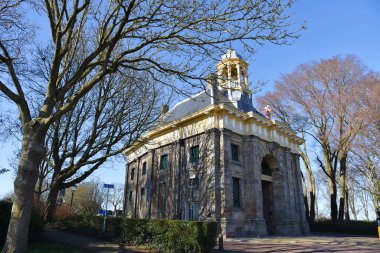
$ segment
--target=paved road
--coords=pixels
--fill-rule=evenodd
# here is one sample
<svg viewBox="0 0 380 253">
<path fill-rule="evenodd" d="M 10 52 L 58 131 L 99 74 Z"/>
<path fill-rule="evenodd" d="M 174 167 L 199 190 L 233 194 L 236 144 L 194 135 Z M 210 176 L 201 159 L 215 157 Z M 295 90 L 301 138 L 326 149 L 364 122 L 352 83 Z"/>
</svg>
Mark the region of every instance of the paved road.
<svg viewBox="0 0 380 253">
<path fill-rule="evenodd" d="M 211 251 L 214 253 L 224 253 L 247 252 L 247 253 L 254 252 L 264 253 L 281 252 L 303 253 L 310 252 L 343 252 L 372 252 L 370 253 L 380 252 L 380 239 L 372 237 L 361 237 L 345 236 L 333 234 L 329 235 L 317 235 L 302 237 L 273 237 L 259 238 L 251 239 L 253 238 L 239 239 L 227 239 L 224 243 L 224 251 L 216 250 Z"/>
<path fill-rule="evenodd" d="M 368 252 L 373 253 L 380 252 L 380 239 L 372 237 L 356 237 L 333 234 L 327 235 L 317 235 L 315 234 L 311 236 L 299 237 L 275 237 L 253 238 L 230 239 L 224 240 L 224 250 L 222 251 L 215 248 L 211 253 L 235 253 L 239 252 L 250 253 L 254 252 L 263 253 L 286 252 L 296 253 L 327 252 L 345 253 L 348 252 Z M 65 243 L 80 247 L 92 252 L 121 253 L 129 252 L 134 253 L 153 252 L 151 251 L 146 251 L 132 247 L 128 247 L 87 237 L 52 229 L 46 229 L 43 234 L 43 237 L 49 240 Z"/>
</svg>

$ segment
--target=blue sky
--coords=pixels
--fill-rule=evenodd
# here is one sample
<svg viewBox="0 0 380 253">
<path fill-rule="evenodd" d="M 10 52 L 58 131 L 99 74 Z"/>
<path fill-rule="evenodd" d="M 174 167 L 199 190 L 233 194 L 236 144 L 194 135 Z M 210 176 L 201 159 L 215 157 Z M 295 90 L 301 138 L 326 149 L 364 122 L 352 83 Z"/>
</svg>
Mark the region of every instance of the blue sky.
<svg viewBox="0 0 380 253">
<path fill-rule="evenodd" d="M 330 57 L 336 55 L 354 54 L 358 56 L 371 68 L 380 72 L 380 1 L 376 0 L 303 0 L 296 3 L 293 9 L 295 13 L 295 20 L 299 22 L 305 21 L 307 29 L 301 32 L 301 37 L 294 41 L 293 45 L 287 46 L 266 45 L 263 48 L 259 48 L 257 53 L 250 61 L 250 65 L 251 81 L 260 80 L 267 80 L 272 81 L 278 78 L 280 74 L 291 72 L 299 64 Z"/>
<path fill-rule="evenodd" d="M 277 79 L 281 74 L 290 72 L 299 64 L 330 57 L 336 55 L 354 54 L 361 58 L 368 67 L 376 71 L 380 71 L 380 0 L 303 0 L 296 3 L 293 9 L 295 22 L 300 23 L 306 22 L 307 29 L 301 32 L 301 37 L 288 46 L 280 46 L 267 44 L 263 47 L 259 47 L 255 55 L 247 59 L 249 63 L 250 82 L 269 81 L 265 90 L 270 90 L 273 81 Z M 97 171 L 93 176 L 106 183 L 124 184 L 125 164 L 116 161 L 112 166 L 108 166 Z M 9 172 L 0 176 L 0 196 L 13 191 L 13 173 Z M 8 160 L 12 153 L 13 147 L 11 143 L 0 144 L 0 168 L 9 168 Z M 4 108 L 4 104 L 0 104 L 0 108 Z"/>
</svg>

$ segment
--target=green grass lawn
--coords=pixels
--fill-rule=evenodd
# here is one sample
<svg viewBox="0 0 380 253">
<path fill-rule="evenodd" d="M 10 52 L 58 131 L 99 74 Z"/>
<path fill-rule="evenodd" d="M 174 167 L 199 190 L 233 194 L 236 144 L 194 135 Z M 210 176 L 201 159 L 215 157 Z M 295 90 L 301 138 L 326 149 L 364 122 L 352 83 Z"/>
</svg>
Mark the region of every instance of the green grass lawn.
<svg viewBox="0 0 380 253">
<path fill-rule="evenodd" d="M 30 253 L 68 253 L 66 252 L 75 253 L 89 253 L 93 251 L 91 251 L 83 249 L 70 245 L 44 239 L 34 243 L 30 244 L 27 252 Z"/>
</svg>

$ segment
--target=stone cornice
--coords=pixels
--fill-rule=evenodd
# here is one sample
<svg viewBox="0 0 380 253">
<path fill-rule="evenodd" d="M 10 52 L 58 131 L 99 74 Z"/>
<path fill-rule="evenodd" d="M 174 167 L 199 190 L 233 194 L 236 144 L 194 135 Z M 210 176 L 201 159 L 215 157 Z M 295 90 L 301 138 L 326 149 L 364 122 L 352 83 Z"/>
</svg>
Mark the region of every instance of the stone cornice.
<svg viewBox="0 0 380 253">
<path fill-rule="evenodd" d="M 301 145 L 304 141 L 302 138 L 298 137 L 294 131 L 285 125 L 274 120 L 270 120 L 263 117 L 252 112 L 245 113 L 236 109 L 236 108 L 227 104 L 221 104 L 217 105 L 210 105 L 198 111 L 180 119 L 160 126 L 155 127 L 155 128 L 143 135 L 143 137 L 131 147 L 123 152 L 124 156 L 132 153 L 146 144 L 151 140 L 172 132 L 202 120 L 209 118 L 216 118 L 220 119 L 227 116 L 227 117 L 236 118 L 240 122 L 247 124 L 252 121 L 256 124 L 270 131 L 275 130 L 288 138 L 296 144 Z M 220 126 L 216 128 L 224 128 Z M 252 136 L 252 133 L 248 134 Z"/>
</svg>

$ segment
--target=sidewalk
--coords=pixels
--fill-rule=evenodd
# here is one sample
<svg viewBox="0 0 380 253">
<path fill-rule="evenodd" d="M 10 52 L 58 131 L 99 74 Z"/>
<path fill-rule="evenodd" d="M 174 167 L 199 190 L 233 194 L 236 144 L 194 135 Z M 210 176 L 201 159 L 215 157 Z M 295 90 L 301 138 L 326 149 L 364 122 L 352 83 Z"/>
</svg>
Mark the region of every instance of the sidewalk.
<svg viewBox="0 0 380 253">
<path fill-rule="evenodd" d="M 359 252 L 366 253 L 364 252 L 373 253 L 380 252 L 380 239 L 375 237 L 369 237 L 335 234 L 313 234 L 309 236 L 295 237 L 288 237 L 272 236 L 261 238 L 248 238 L 226 239 L 224 243 L 224 251 L 214 250 L 211 253 L 226 253 L 247 252 L 245 253 L 257 252 L 261 253 L 268 252 L 289 252 L 293 253 L 322 252 L 336 252 L 340 253 Z"/>
<path fill-rule="evenodd" d="M 104 241 L 89 237 L 83 236 L 76 234 L 53 229 L 46 229 L 41 236 L 49 240 L 71 245 L 79 247 L 92 252 L 118 253 L 140 253 L 153 252 L 155 251 L 143 250 L 134 247 L 122 245 L 119 245 L 115 243 Z"/>
<path fill-rule="evenodd" d="M 219 251 L 217 246 L 210 252 L 215 253 L 238 253 L 236 252 L 251 253 L 255 252 L 262 253 L 284 252 L 299 253 L 325 252 L 350 253 L 348 252 L 375 253 L 380 252 L 380 239 L 375 237 L 366 237 L 336 234 L 313 234 L 310 236 L 292 237 L 269 236 L 261 238 L 246 238 L 226 239 L 224 242 L 224 251 Z M 133 247 L 121 245 L 113 243 L 75 234 L 52 229 L 46 229 L 42 236 L 50 241 L 54 241 L 79 247 L 92 252 L 119 253 L 140 253 L 153 252 L 155 251 L 143 250 Z"/>
</svg>

